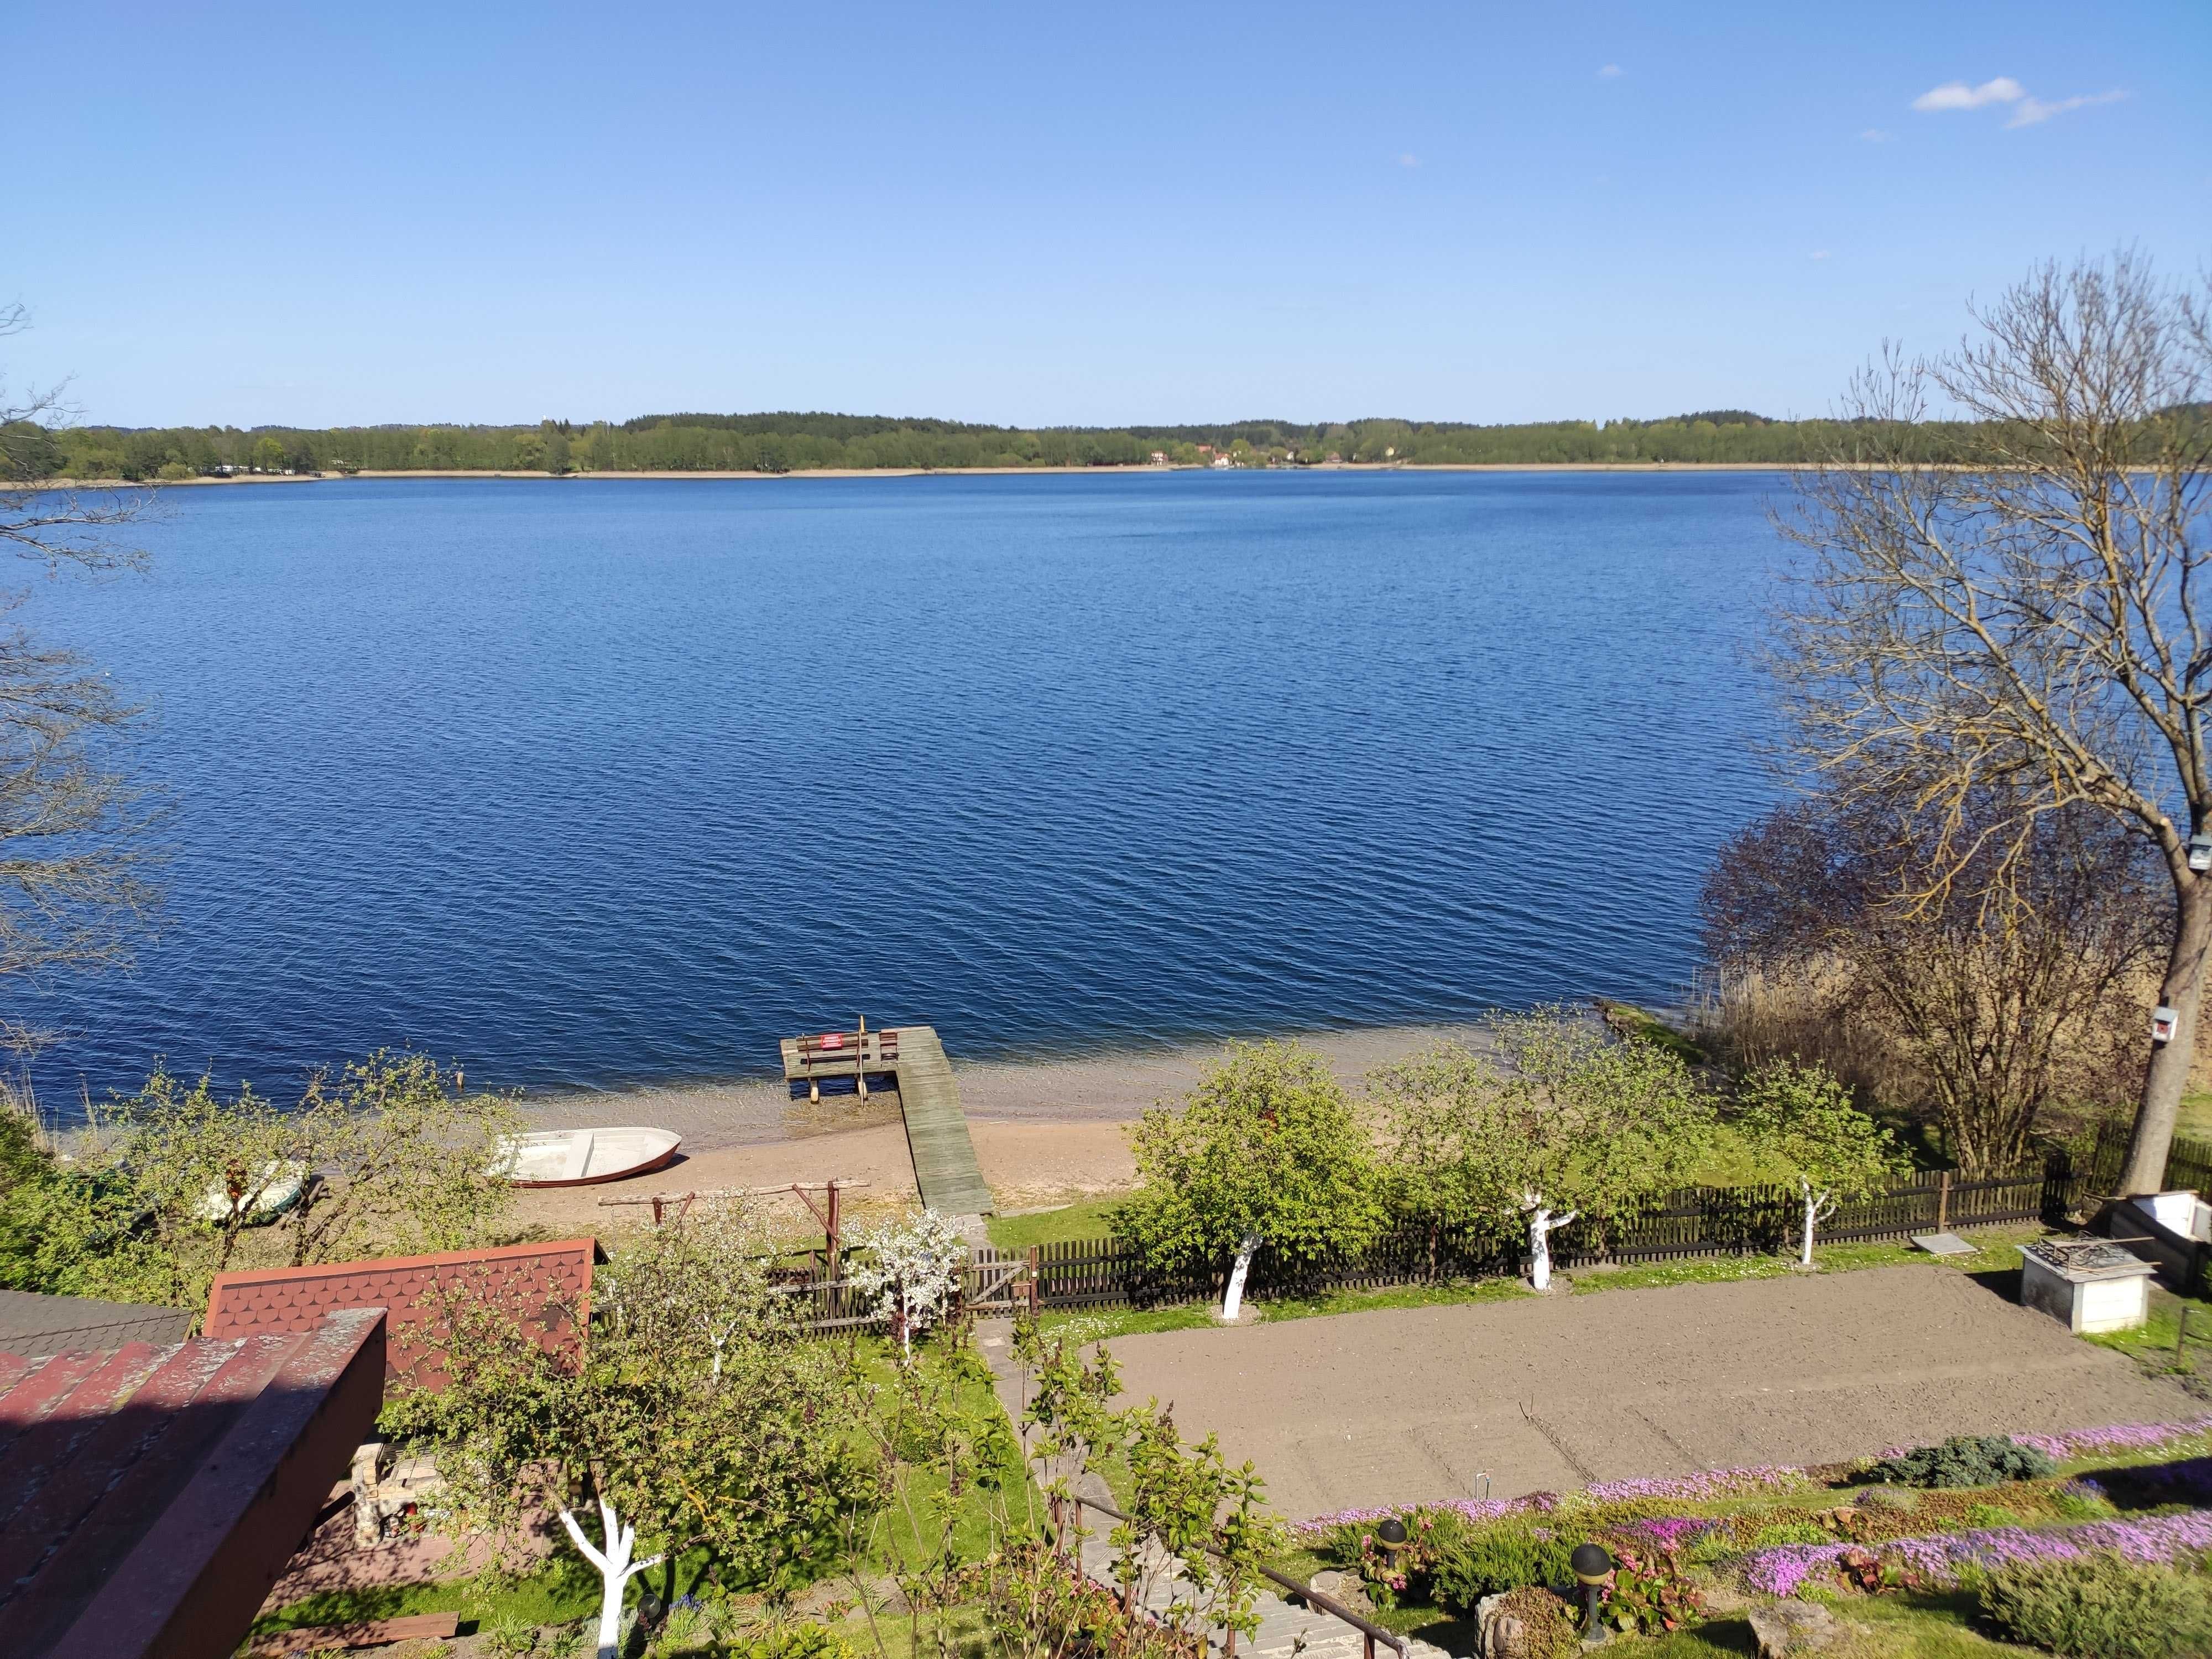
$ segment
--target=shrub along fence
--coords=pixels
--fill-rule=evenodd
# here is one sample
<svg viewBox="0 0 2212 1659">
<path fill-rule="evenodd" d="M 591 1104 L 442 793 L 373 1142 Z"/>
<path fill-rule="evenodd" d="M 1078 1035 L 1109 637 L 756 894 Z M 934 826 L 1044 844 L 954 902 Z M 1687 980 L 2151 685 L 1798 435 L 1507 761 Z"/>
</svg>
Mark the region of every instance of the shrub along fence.
<svg viewBox="0 0 2212 1659">
<path fill-rule="evenodd" d="M 1554 1261 L 1562 1268 L 1794 1251 L 1802 1229 L 1802 1200 L 1793 1188 L 1690 1188 L 1623 1215 L 1581 1220 L 1553 1236 Z M 978 1312 L 1145 1306 L 1219 1297 L 1225 1266 L 1201 1266 L 1168 1274 L 1148 1269 L 1127 1242 L 1109 1237 L 1040 1245 L 1020 1252 L 975 1248 L 963 1279 L 963 1300 Z M 2085 1184 L 2065 1152 L 2053 1150 L 2041 1168 L 1993 1178 L 1966 1181 L 1950 1172 L 1917 1172 L 1864 1199 L 1844 1201 L 1819 1231 L 1824 1243 L 1875 1241 L 1960 1227 L 2062 1221 Z M 1263 1245 L 1255 1259 L 1248 1287 L 1255 1297 L 1393 1287 L 1440 1280 L 1510 1277 L 1525 1271 L 1525 1237 L 1516 1230 L 1410 1226 L 1390 1231 L 1358 1255 L 1316 1261 L 1291 1261 Z M 817 1279 L 792 1285 L 792 1293 L 812 1297 L 817 1329 L 878 1322 L 842 1282 Z"/>
</svg>

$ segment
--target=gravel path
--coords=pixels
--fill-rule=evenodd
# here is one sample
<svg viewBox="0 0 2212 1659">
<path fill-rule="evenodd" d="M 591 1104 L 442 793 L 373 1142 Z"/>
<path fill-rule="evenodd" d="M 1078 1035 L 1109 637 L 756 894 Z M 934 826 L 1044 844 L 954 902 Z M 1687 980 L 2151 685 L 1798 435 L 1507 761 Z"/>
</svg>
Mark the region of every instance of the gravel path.
<svg viewBox="0 0 2212 1659">
<path fill-rule="evenodd" d="M 1128 1395 L 1170 1401 L 1187 1436 L 1216 1430 L 1232 1460 L 1253 1459 L 1280 1512 L 1297 1517 L 1350 1507 L 1479 1495 L 1485 1474 L 1494 1496 L 1706 1468 L 1837 1461 L 1957 1433 L 2052 1430 L 2193 1415 L 2203 1408 L 2175 1387 L 2143 1377 L 2125 1358 L 2075 1339 L 2050 1317 L 2017 1307 L 1960 1272 L 1929 1266 L 1475 1305 L 1388 1310 L 1244 1327 L 1122 1338 L 1111 1343 Z"/>
</svg>

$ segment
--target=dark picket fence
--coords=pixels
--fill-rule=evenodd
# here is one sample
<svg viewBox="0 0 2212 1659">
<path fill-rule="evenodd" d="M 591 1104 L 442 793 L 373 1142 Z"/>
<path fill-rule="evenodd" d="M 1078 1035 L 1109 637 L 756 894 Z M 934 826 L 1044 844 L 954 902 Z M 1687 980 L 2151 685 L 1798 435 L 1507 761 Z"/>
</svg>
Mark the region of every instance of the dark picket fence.
<svg viewBox="0 0 2212 1659">
<path fill-rule="evenodd" d="M 2108 1122 L 2100 1126 L 2083 1170 L 2085 1188 L 2094 1194 L 2108 1194 L 2117 1190 L 2131 1127 L 2125 1122 Z M 2171 1146 L 2163 1185 L 2166 1190 L 2193 1189 L 2203 1194 L 2212 1190 L 2212 1141 L 2177 1138 Z"/>
<path fill-rule="evenodd" d="M 1791 1188 L 1688 1188 L 1622 1215 L 1581 1219 L 1553 1236 L 1554 1261 L 1561 1268 L 1795 1251 L 1802 1226 L 1802 1200 Z M 1219 1296 L 1226 1272 L 1221 1265 L 1165 1274 L 1146 1270 L 1131 1245 L 1109 1237 L 1049 1243 L 1023 1250 L 974 1249 L 965 1274 L 964 1299 L 975 1312 L 1142 1307 Z M 2064 1151 L 2052 1150 L 2041 1167 L 1991 1178 L 1965 1180 L 1950 1172 L 1917 1172 L 1866 1198 L 1845 1201 L 1819 1229 L 1822 1243 L 1872 1242 L 1962 1227 L 2061 1221 L 2095 1182 L 2094 1166 L 2079 1171 Z M 1355 1255 L 1297 1261 L 1264 1246 L 1255 1257 L 1248 1289 L 1257 1298 L 1511 1276 L 1526 1270 L 1525 1236 L 1515 1230 L 1411 1226 L 1392 1231 Z M 827 1330 L 881 1322 L 844 1284 L 823 1279 L 795 1283 L 789 1292 L 811 1297 L 815 1328 Z"/>
</svg>

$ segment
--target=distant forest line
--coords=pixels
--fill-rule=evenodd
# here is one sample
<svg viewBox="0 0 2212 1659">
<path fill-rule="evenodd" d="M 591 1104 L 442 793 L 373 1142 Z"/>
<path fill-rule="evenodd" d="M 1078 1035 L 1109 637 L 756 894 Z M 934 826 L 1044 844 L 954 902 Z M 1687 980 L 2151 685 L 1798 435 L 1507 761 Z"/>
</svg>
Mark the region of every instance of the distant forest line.
<svg viewBox="0 0 2212 1659">
<path fill-rule="evenodd" d="M 1656 420 L 1572 421 L 1491 426 L 1380 419 L 1310 426 L 1263 420 L 1211 426 L 1016 428 L 934 420 L 793 413 L 651 415 L 618 423 L 545 421 L 534 425 L 393 425 L 313 429 L 274 427 L 15 428 L 0 432 L 0 459 L 15 477 L 178 479 L 239 471 L 794 471 L 829 469 L 927 469 L 1150 465 L 1158 454 L 1174 465 L 1206 465 L 1224 453 L 1236 466 L 1299 466 L 1336 461 L 1376 464 L 1802 463 L 1850 451 L 1855 432 L 1835 421 L 1772 421 L 1747 411 L 1721 410 Z M 1966 427 L 1930 422 L 1905 434 L 1920 459 L 1939 462 L 1955 452 Z"/>
</svg>

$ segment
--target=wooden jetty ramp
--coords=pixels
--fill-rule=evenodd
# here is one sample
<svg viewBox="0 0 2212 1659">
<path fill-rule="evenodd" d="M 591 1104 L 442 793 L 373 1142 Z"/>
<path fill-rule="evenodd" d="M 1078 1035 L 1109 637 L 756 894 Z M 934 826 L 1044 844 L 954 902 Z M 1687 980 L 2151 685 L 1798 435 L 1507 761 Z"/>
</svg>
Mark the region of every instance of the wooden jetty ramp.
<svg viewBox="0 0 2212 1659">
<path fill-rule="evenodd" d="M 910 1025 L 875 1031 L 844 1031 L 783 1039 L 781 1045 L 786 1079 L 815 1084 L 823 1078 L 857 1077 L 864 1091 L 868 1076 L 891 1073 L 899 1096 L 916 1182 L 925 1206 L 945 1215 L 990 1214 L 996 1204 L 981 1174 L 950 1064 L 933 1027 Z"/>
</svg>

